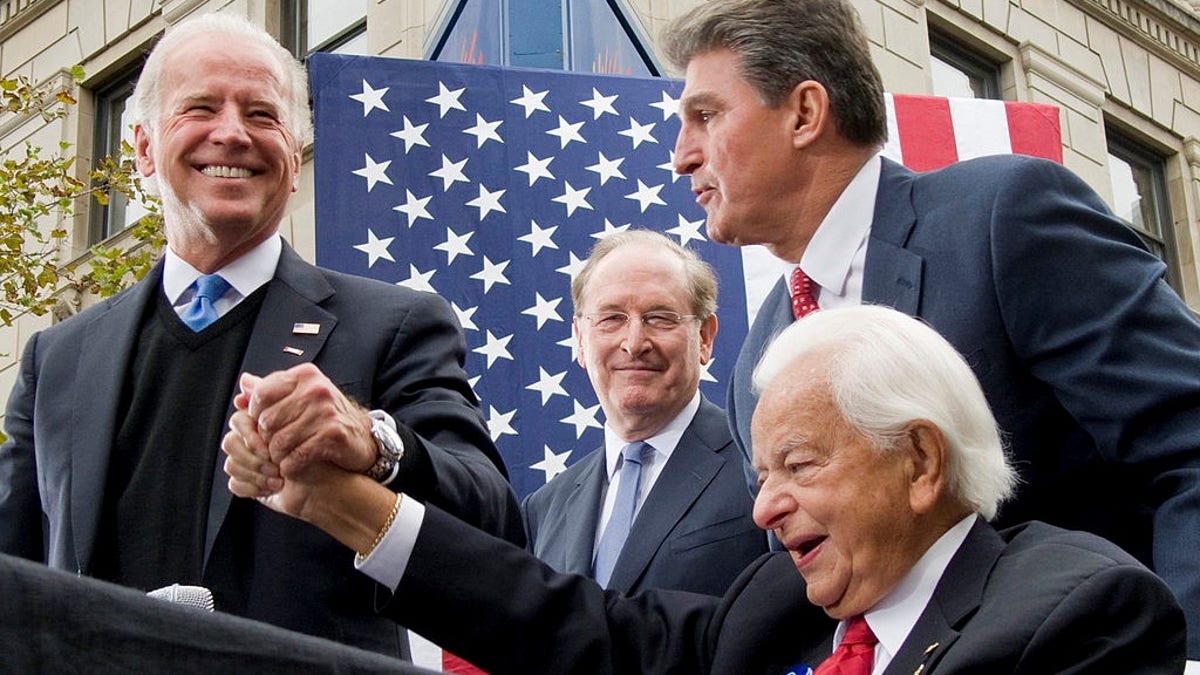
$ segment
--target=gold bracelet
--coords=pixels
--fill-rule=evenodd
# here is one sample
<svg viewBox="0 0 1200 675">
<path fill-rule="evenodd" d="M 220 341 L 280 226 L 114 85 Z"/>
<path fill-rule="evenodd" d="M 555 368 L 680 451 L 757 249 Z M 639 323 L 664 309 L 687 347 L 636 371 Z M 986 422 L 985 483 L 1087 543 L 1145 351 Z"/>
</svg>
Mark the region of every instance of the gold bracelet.
<svg viewBox="0 0 1200 675">
<path fill-rule="evenodd" d="M 377 547 L 391 527 L 398 513 L 403 496 L 403 493 L 397 493 L 395 502 L 387 518 L 377 533 L 366 552 L 356 552 L 356 563 L 359 565 L 363 564 L 365 560 L 374 550 Z"/>
</svg>

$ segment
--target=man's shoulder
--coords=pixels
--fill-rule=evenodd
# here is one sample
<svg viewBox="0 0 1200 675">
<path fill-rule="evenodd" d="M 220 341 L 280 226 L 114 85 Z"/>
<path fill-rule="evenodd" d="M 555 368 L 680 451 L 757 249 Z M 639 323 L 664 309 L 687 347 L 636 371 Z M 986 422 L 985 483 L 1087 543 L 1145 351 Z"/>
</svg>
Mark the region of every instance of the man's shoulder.
<svg viewBox="0 0 1200 675">
<path fill-rule="evenodd" d="M 1083 531 L 1065 529 L 1038 521 L 1031 521 L 999 531 L 1006 545 L 1001 558 L 1011 564 L 1027 563 L 1039 566 L 1051 566 L 1057 563 L 1090 567 L 1130 566 L 1144 569 L 1143 565 L 1117 545 L 1099 536 Z"/>
</svg>

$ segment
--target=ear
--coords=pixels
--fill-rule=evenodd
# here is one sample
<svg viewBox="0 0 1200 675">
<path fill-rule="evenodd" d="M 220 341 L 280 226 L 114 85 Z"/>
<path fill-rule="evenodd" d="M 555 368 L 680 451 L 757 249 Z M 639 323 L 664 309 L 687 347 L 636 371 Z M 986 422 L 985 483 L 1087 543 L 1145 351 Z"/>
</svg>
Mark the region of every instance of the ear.
<svg viewBox="0 0 1200 675">
<path fill-rule="evenodd" d="M 718 328 L 718 321 L 717 316 L 713 314 L 703 321 L 700 328 L 700 364 L 707 364 L 711 358 L 715 338 Z"/>
<path fill-rule="evenodd" d="M 585 347 L 583 337 L 583 332 L 580 325 L 579 317 L 576 316 L 572 322 L 572 331 L 576 346 L 576 359 L 580 366 L 587 370 L 585 355 Z"/>
<path fill-rule="evenodd" d="M 945 492 L 946 464 L 948 457 L 948 450 L 945 438 L 937 426 L 926 420 L 916 420 L 908 426 L 905 448 L 907 465 L 909 473 L 908 480 L 910 505 L 914 513 L 925 514 L 932 512 L 940 503 Z"/>
<path fill-rule="evenodd" d="M 293 193 L 298 191 L 301 176 L 302 156 L 302 149 L 297 149 L 293 154 L 291 158 L 293 171 L 292 186 L 291 188 Z"/>
<path fill-rule="evenodd" d="M 793 113 L 792 141 L 794 149 L 803 149 L 813 144 L 826 132 L 826 128 L 832 124 L 832 113 L 828 93 L 823 85 L 813 80 L 806 80 L 796 85 L 785 103 Z"/>
<path fill-rule="evenodd" d="M 150 146 L 150 135 L 147 129 L 141 124 L 136 124 L 134 130 L 135 162 L 140 173 L 146 177 L 152 176 L 155 172 L 153 156 L 153 150 Z"/>
</svg>

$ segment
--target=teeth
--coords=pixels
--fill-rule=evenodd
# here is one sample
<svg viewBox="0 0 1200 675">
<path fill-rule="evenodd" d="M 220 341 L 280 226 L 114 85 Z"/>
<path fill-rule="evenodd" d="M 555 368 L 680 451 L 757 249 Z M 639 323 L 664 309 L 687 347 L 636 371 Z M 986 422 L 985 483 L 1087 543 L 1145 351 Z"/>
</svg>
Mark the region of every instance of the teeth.
<svg viewBox="0 0 1200 675">
<path fill-rule="evenodd" d="M 233 178 L 248 178 L 252 176 L 252 172 L 246 168 L 226 166 L 206 166 L 201 172 L 210 177 Z"/>
</svg>

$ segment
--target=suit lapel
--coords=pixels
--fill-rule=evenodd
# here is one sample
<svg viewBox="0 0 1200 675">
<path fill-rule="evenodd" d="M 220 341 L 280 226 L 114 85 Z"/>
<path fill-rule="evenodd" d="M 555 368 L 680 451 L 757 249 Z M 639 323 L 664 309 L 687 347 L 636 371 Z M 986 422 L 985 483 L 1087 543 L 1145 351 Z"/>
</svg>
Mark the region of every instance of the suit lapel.
<svg viewBox="0 0 1200 675">
<path fill-rule="evenodd" d="M 715 452 L 730 441 L 726 422 L 717 407 L 702 397 L 701 406 L 692 422 L 684 432 L 639 512 L 616 564 L 609 587 L 627 593 L 642 575 L 672 530 L 718 473 L 725 461 Z"/>
<path fill-rule="evenodd" d="M 588 462 L 579 473 L 572 491 L 564 501 L 561 520 L 565 551 L 565 566 L 563 572 L 591 576 L 593 555 L 602 494 L 607 481 L 604 449 L 602 445 L 598 451 L 592 453 L 583 461 Z"/>
<path fill-rule="evenodd" d="M 334 293 L 334 289 L 317 268 L 301 260 L 291 247 L 284 244 L 275 276 L 268 284 L 241 366 L 241 372 L 263 375 L 313 361 L 320 352 L 337 323 L 337 318 L 318 305 Z M 225 456 L 221 452 L 216 463 L 208 513 L 204 559 L 206 565 L 217 535 L 228 511 L 232 496 L 228 489 L 223 467 Z M 296 324 L 306 324 L 317 327 L 315 335 L 309 327 L 297 331 Z M 233 414 L 232 391 L 226 420 Z"/>
<path fill-rule="evenodd" d="M 977 518 L 962 545 L 951 560 L 936 587 L 931 600 L 886 670 L 883 675 L 908 675 L 919 671 L 923 675 L 936 671 L 936 666 L 958 638 L 964 626 L 979 608 L 992 569 L 1006 545 L 993 528 L 981 518 Z"/>
<path fill-rule="evenodd" d="M 87 324 L 74 382 L 71 457 L 71 524 L 77 569 L 86 572 L 90 565 L 98 524 L 116 428 L 118 409 L 143 310 L 161 293 L 162 266 L 160 262 L 146 277 L 127 292 L 108 301 L 110 307 Z M 97 396 L 97 391 L 106 389 L 107 395 Z"/>
<path fill-rule="evenodd" d="M 888 305 L 910 315 L 916 315 L 919 309 L 923 267 L 923 258 L 904 248 L 917 219 L 912 203 L 913 172 L 884 159 L 866 256 L 862 297 L 863 303 Z"/>
</svg>

